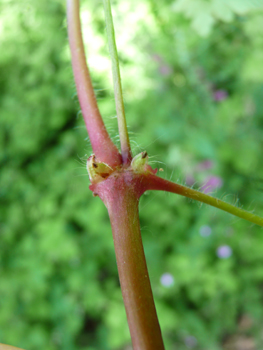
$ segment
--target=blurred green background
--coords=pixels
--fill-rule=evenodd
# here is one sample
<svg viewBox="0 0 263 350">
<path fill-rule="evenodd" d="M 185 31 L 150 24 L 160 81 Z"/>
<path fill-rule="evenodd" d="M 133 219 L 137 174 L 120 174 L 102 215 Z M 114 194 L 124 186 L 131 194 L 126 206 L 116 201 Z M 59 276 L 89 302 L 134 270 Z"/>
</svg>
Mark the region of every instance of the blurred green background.
<svg viewBox="0 0 263 350">
<path fill-rule="evenodd" d="M 85 165 L 86 159 L 92 152 L 79 108 L 73 80 L 66 30 L 64 1 L 0 0 L 0 299 L 0 342 L 31 350 L 131 350 L 130 339 L 118 279 L 110 226 L 106 210 L 100 199 L 92 197 Z M 123 82 L 126 112 L 134 154 L 147 150 L 154 167 L 162 168 L 161 176 L 199 188 L 229 202 L 263 215 L 263 5 L 261 0 L 176 0 L 113 0 L 113 9 Z M 202 350 L 259 350 L 263 348 L 263 232 L 261 228 L 214 209 L 171 194 L 154 192 L 144 195 L 140 204 L 142 234 L 156 305 L 167 350 L 197 349 Z M 81 1 L 81 10 L 88 60 L 101 111 L 111 135 L 118 142 L 109 58 L 106 40 L 102 1 Z"/>
</svg>

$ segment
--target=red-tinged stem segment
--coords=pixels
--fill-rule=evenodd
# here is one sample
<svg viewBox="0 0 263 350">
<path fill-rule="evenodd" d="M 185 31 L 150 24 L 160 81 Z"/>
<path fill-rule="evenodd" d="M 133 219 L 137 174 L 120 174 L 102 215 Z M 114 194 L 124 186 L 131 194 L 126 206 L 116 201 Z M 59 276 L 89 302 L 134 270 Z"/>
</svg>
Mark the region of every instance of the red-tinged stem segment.
<svg viewBox="0 0 263 350">
<path fill-rule="evenodd" d="M 90 186 L 90 189 L 102 199 L 108 210 L 112 228 L 120 283 L 134 350 L 164 350 L 161 332 L 157 316 L 147 269 L 141 237 L 138 210 L 138 203 L 141 192 L 140 178 L 132 172 L 127 171 L 115 174 L 98 184 Z"/>
<path fill-rule="evenodd" d="M 208 195 L 182 185 L 177 184 L 159 177 L 155 175 L 149 173 L 142 176 L 144 176 L 143 184 L 144 182 L 144 190 L 159 190 L 171 192 L 208 204 L 224 211 L 253 223 L 263 227 L 263 218 L 227 203 L 223 201 Z"/>
<path fill-rule="evenodd" d="M 110 138 L 105 126 L 98 108 L 88 68 L 87 66 L 81 30 L 79 11 L 79 0 L 67 0 L 67 9 L 68 31 L 69 40 L 72 58 L 72 64 L 80 105 L 88 132 L 94 154 L 95 153 L 97 160 L 108 164 L 113 168 L 123 163 L 118 150 Z"/>
</svg>

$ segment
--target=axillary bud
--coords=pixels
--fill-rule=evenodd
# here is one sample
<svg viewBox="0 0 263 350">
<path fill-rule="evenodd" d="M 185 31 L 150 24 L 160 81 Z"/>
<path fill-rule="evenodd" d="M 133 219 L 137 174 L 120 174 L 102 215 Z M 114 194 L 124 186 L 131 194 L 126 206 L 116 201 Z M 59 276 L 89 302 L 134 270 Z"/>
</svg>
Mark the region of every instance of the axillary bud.
<svg viewBox="0 0 263 350">
<path fill-rule="evenodd" d="M 96 159 L 95 155 L 92 155 L 88 158 L 87 163 L 87 169 L 91 183 L 97 183 L 104 180 L 105 179 L 113 172 L 113 170 L 108 164 L 101 162 L 97 162 Z"/>
<path fill-rule="evenodd" d="M 144 151 L 135 156 L 132 160 L 131 165 L 132 169 L 137 172 L 144 172 L 146 170 L 148 163 L 148 155 L 146 151 Z"/>
</svg>

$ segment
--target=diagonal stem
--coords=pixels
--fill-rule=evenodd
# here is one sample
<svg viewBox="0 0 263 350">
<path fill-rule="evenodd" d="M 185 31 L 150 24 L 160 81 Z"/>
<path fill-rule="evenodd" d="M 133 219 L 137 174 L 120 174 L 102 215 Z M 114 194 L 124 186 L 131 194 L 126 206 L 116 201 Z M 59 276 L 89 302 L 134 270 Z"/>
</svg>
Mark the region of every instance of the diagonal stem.
<svg viewBox="0 0 263 350">
<path fill-rule="evenodd" d="M 0 343 L 0 350 L 23 350 L 23 349 L 15 347 L 8 345 L 7 345 Z"/>
<path fill-rule="evenodd" d="M 116 43 L 111 8 L 110 0 L 103 0 L 104 5 L 106 25 L 108 41 L 112 65 L 112 71 L 114 87 L 114 91 L 116 108 L 118 123 L 119 132 L 121 148 L 122 158 L 124 164 L 130 164 L 132 158 L 129 138 L 127 126 L 126 122 L 124 106 L 122 90 L 120 73 L 119 62 Z"/>
<path fill-rule="evenodd" d="M 75 80 L 80 104 L 92 147 L 94 153 L 99 161 L 106 163 L 112 167 L 119 166 L 122 162 L 121 157 L 116 146 L 114 144 L 110 138 L 105 126 L 98 108 L 88 68 L 86 63 L 86 59 L 81 31 L 80 17 L 79 12 L 79 0 L 67 0 L 67 9 L 68 31 L 70 47 L 72 58 L 72 63 Z"/>
<path fill-rule="evenodd" d="M 159 177 L 151 174 L 144 175 L 144 190 L 159 190 L 166 191 L 178 194 L 201 202 L 212 206 L 222 210 L 253 223 L 263 227 L 263 218 L 242 209 L 236 207 L 221 200 L 187 187 L 182 185 L 177 184 Z"/>
</svg>

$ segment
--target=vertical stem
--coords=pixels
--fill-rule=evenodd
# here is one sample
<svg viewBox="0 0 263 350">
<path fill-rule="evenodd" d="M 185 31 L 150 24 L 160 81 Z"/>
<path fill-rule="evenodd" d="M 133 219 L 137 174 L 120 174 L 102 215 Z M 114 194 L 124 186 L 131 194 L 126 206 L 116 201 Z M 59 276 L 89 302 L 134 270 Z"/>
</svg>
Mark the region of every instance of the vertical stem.
<svg viewBox="0 0 263 350">
<path fill-rule="evenodd" d="M 110 138 L 106 129 L 98 108 L 89 72 L 86 62 L 84 47 L 82 38 L 79 11 L 79 0 L 67 0 L 67 9 L 68 31 L 72 60 L 73 69 L 78 95 L 81 108 L 89 136 L 93 151 L 99 161 L 106 163 L 112 167 L 114 167 L 121 164 L 122 162 L 120 155 L 117 148 Z"/>
<path fill-rule="evenodd" d="M 132 158 L 131 153 L 130 144 L 127 126 L 126 122 L 124 106 L 122 90 L 120 73 L 119 62 L 116 43 L 115 38 L 115 33 L 114 29 L 111 9 L 110 0 L 103 0 L 104 5 L 106 25 L 108 40 L 110 54 L 111 58 L 112 66 L 112 71 L 114 87 L 114 91 L 116 108 L 118 123 L 119 132 L 121 147 L 122 158 L 124 164 L 129 164 Z"/>
<path fill-rule="evenodd" d="M 147 268 L 143 248 L 140 229 L 138 209 L 138 188 L 141 184 L 134 184 L 128 173 L 127 177 L 112 177 L 107 180 L 100 183 L 95 190 L 94 193 L 99 195 L 107 207 L 109 213 L 112 229 L 119 276 L 123 298 L 132 340 L 134 350 L 164 350 L 161 332 L 156 312 Z"/>
<path fill-rule="evenodd" d="M 134 349 L 147 350 L 159 350 L 164 349 L 160 328 L 157 317 L 147 268 L 143 248 L 139 223 L 138 208 L 138 200 L 131 202 L 129 198 L 129 204 L 122 206 L 122 212 L 116 215 L 116 210 L 109 210 L 110 217 L 112 228 L 120 282 L 129 326 Z M 120 197 L 121 201 L 128 201 Z"/>
</svg>

